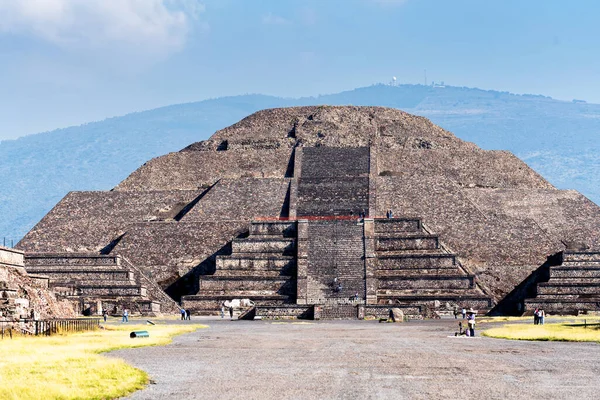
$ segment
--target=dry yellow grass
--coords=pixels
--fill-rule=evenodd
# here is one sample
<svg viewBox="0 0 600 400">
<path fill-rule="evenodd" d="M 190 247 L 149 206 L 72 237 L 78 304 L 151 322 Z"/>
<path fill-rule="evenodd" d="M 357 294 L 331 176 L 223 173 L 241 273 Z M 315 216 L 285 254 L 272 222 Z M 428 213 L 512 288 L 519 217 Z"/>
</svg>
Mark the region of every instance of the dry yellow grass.
<svg viewBox="0 0 600 400">
<path fill-rule="evenodd" d="M 564 323 L 555 323 L 542 325 L 524 324 L 508 324 L 498 328 L 490 328 L 481 334 L 489 337 L 516 340 L 555 341 L 583 341 L 600 342 L 600 328 L 598 325 L 582 326 L 583 320 L 575 320 Z M 593 321 L 588 320 L 588 324 Z"/>
<path fill-rule="evenodd" d="M 0 341 L 0 400 L 16 399 L 20 400 L 35 399 L 111 399 L 127 395 L 147 384 L 149 379 L 146 373 L 127 364 L 123 361 L 104 357 L 100 353 L 116 349 L 168 344 L 174 335 L 191 332 L 206 326 L 198 325 L 179 326 L 175 325 L 126 325 L 122 326 L 110 326 L 106 329 L 82 333 L 44 337 L 17 337 Z M 150 332 L 150 338 L 130 339 L 128 333 L 134 330 L 146 330 Z"/>
</svg>

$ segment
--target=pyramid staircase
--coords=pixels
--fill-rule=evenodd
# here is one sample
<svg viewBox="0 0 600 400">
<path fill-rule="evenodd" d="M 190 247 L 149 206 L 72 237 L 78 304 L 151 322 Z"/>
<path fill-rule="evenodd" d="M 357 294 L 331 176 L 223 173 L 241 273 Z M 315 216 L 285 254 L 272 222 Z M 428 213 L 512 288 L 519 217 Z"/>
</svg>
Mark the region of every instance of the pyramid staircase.
<svg viewBox="0 0 600 400">
<path fill-rule="evenodd" d="M 600 311 L 600 252 L 563 252 L 561 265 L 549 267 L 550 277 L 549 282 L 538 283 L 536 297 L 525 300 L 525 311 L 531 311 L 541 307 L 546 313 L 561 314 L 577 314 L 581 312 Z"/>
<path fill-rule="evenodd" d="M 235 299 L 249 299 L 257 305 L 264 306 L 276 306 L 296 303 L 296 222 L 288 221 L 254 221 L 250 223 L 249 235 L 245 238 L 237 238 L 232 241 L 232 255 L 216 256 L 216 270 L 214 274 L 201 276 L 199 280 L 199 290 L 198 295 L 182 296 L 182 306 L 196 313 L 205 314 L 212 314 L 218 311 L 224 301 Z"/>
<path fill-rule="evenodd" d="M 377 289 L 376 293 L 377 303 L 382 305 L 415 306 L 423 306 L 430 309 L 450 311 L 454 306 L 470 308 L 485 312 L 492 306 L 492 298 L 484 293 L 477 285 L 475 276 L 467 273 L 458 261 L 456 256 L 443 247 L 438 236 L 427 233 L 420 219 L 391 218 L 374 220 Z"/>
<path fill-rule="evenodd" d="M 70 300 L 76 311 L 82 314 L 98 314 L 103 309 L 116 313 L 121 313 L 124 307 L 134 313 L 139 313 L 145 315 L 154 315 L 161 312 L 161 302 L 151 298 L 137 271 L 122 263 L 122 257 L 92 254 L 78 254 L 70 253 L 60 254 L 30 253 L 25 255 L 25 266 L 27 273 L 49 277 L 49 287 L 58 297 Z M 166 308 L 171 308 L 172 304 L 168 304 Z"/>
</svg>

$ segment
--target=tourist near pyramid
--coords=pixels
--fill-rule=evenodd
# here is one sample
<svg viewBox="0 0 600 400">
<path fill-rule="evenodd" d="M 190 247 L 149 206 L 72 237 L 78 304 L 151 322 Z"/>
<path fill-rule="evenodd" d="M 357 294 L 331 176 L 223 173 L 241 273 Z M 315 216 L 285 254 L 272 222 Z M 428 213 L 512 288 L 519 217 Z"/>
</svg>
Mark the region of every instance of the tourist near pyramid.
<svg viewBox="0 0 600 400">
<path fill-rule="evenodd" d="M 51 287 L 61 288 L 82 313 L 127 306 L 142 313 L 176 311 L 174 300 L 195 313 L 216 313 L 226 299 L 250 299 L 262 317 L 352 318 L 387 315 L 390 306 L 402 309 L 405 315 L 433 316 L 464 307 L 500 314 L 519 314 L 540 306 L 552 314 L 597 310 L 600 300 L 599 207 L 577 191 L 558 190 L 510 152 L 483 150 L 422 118 L 392 108 L 320 106 L 273 109 L 258 112 L 200 142 L 149 161 L 109 192 L 69 192 L 16 246 L 24 253 L 27 272 L 50 275 Z"/>
</svg>

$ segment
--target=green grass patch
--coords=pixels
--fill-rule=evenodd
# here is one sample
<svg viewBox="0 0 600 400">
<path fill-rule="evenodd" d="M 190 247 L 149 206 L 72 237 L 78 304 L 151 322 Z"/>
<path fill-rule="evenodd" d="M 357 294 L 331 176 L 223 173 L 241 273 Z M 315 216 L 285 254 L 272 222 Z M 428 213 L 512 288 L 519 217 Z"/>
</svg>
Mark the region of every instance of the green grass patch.
<svg viewBox="0 0 600 400">
<path fill-rule="evenodd" d="M 572 322 L 570 321 L 565 323 L 552 323 L 543 325 L 523 324 L 507 324 L 501 327 L 488 329 L 481 333 L 483 336 L 506 339 L 517 340 L 548 341 L 598 342 L 600 342 L 600 328 L 597 323 L 585 326 L 582 321 Z"/>
<path fill-rule="evenodd" d="M 118 349 L 169 344 L 175 335 L 191 332 L 207 326 L 201 325 L 150 325 L 135 325 L 109 326 L 105 329 L 87 332 L 43 337 L 17 337 L 0 341 L 0 399 L 8 400 L 47 399 L 112 399 L 125 396 L 144 387 L 149 381 L 148 375 L 143 371 L 129 365 L 123 361 L 102 356 L 101 353 Z M 135 330 L 145 330 L 150 332 L 150 338 L 130 339 L 129 333 Z"/>
</svg>

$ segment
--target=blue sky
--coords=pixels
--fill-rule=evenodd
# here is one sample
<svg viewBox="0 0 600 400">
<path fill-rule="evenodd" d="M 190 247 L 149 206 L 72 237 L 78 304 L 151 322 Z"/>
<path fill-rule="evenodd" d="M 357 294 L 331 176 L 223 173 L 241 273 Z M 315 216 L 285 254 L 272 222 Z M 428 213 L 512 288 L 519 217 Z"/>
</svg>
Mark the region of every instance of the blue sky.
<svg viewBox="0 0 600 400">
<path fill-rule="evenodd" d="M 331 93 L 390 80 L 395 75 L 400 83 L 423 83 L 425 69 L 429 80 L 443 81 L 447 84 L 546 95 L 565 100 L 576 98 L 600 103 L 600 54 L 598 50 L 600 3 L 595 1 L 523 0 L 482 1 L 478 0 L 198 0 L 0 0 L 0 140 L 161 106 L 235 94 L 260 93 L 291 97 Z"/>
</svg>

